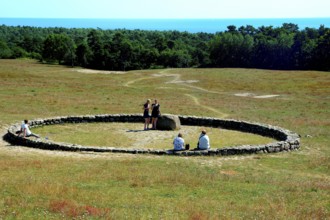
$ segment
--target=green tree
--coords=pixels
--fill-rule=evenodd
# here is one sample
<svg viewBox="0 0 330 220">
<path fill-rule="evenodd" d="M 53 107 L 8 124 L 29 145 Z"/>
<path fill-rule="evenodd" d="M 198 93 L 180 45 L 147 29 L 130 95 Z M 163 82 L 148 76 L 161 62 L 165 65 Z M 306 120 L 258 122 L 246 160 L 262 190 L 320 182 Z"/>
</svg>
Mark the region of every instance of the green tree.
<svg viewBox="0 0 330 220">
<path fill-rule="evenodd" d="M 43 59 L 47 61 L 56 61 L 60 64 L 63 60 L 64 62 L 67 55 L 67 54 L 71 54 L 73 57 L 73 52 L 74 46 L 72 40 L 65 34 L 52 34 L 48 35 L 44 42 L 42 56 Z"/>
<path fill-rule="evenodd" d="M 13 46 L 15 47 L 11 48 L 12 54 L 11 53 L 11 58 L 17 58 L 28 57 L 28 53 L 22 48 L 18 46 Z"/>
<path fill-rule="evenodd" d="M 165 66 L 163 67 L 182 68 L 187 67 L 190 65 L 191 61 L 191 57 L 187 51 L 181 50 L 174 50 L 166 49 L 160 54 L 160 58 L 159 59 L 160 63 L 159 64 Z"/>
<path fill-rule="evenodd" d="M 77 46 L 76 53 L 76 57 L 78 65 L 82 66 L 83 67 L 87 67 L 89 64 L 88 58 L 91 56 L 91 52 L 86 42 L 82 42 L 81 44 Z"/>
<path fill-rule="evenodd" d="M 165 37 L 161 34 L 158 34 L 158 35 L 155 40 L 154 47 L 160 52 L 165 51 L 163 50 L 167 49 L 167 41 Z"/>
<path fill-rule="evenodd" d="M 297 33 L 294 38 L 294 43 L 292 47 L 292 49 L 293 69 L 308 69 L 312 68 L 313 62 L 313 54 L 316 47 L 316 40 L 318 37 L 318 33 L 315 29 L 313 30 L 309 28 L 306 29 Z"/>
<path fill-rule="evenodd" d="M 245 27 L 243 26 L 241 26 L 238 30 L 241 34 L 246 35 L 254 36 L 257 32 L 257 29 L 250 25 L 246 25 Z"/>
<path fill-rule="evenodd" d="M 327 30 L 324 35 L 319 38 L 315 52 L 315 63 L 314 65 L 319 69 L 329 71 L 330 69 L 330 30 Z"/>
<path fill-rule="evenodd" d="M 216 36 L 210 43 L 210 58 L 213 65 L 221 67 L 248 67 L 250 64 L 250 55 L 252 51 L 254 46 L 254 42 L 252 37 L 248 35 L 244 36 L 239 33 L 232 33 L 228 32 Z"/>
<path fill-rule="evenodd" d="M 90 50 L 90 53 L 86 54 L 88 55 L 87 60 L 91 67 L 99 69 L 104 69 L 105 65 L 105 54 L 104 47 L 103 32 L 99 30 L 94 30 L 93 28 L 88 34 L 87 39 L 87 43 Z"/>
<path fill-rule="evenodd" d="M 12 52 L 10 48 L 8 47 L 7 43 L 1 40 L 0 41 L 0 58 L 2 59 L 6 59 L 11 57 L 12 56 Z"/>
<path fill-rule="evenodd" d="M 293 62 L 294 64 L 292 57 L 292 47 L 294 43 L 294 34 L 290 33 L 281 33 L 276 39 L 276 45 L 273 49 L 272 54 L 273 52 L 273 64 L 272 68 L 277 69 L 292 69 L 294 65 Z"/>
<path fill-rule="evenodd" d="M 115 33 L 112 39 L 106 46 L 106 54 L 107 66 L 110 64 L 114 69 L 123 70 L 132 69 L 132 65 L 133 66 L 137 64 L 134 64 L 134 55 L 135 57 L 138 53 L 138 49 L 134 51 L 134 49 L 130 40 L 121 32 L 116 32 L 118 33 Z"/>
</svg>

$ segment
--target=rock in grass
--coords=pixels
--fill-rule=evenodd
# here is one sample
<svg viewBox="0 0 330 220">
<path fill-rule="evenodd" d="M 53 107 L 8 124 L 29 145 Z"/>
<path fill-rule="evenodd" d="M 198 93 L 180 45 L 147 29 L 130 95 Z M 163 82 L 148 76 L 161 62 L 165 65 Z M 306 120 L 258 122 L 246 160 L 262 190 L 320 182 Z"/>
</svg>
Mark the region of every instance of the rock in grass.
<svg viewBox="0 0 330 220">
<path fill-rule="evenodd" d="M 179 117 L 175 115 L 166 114 L 159 116 L 157 123 L 157 129 L 160 130 L 179 130 L 181 127 L 181 125 Z"/>
</svg>

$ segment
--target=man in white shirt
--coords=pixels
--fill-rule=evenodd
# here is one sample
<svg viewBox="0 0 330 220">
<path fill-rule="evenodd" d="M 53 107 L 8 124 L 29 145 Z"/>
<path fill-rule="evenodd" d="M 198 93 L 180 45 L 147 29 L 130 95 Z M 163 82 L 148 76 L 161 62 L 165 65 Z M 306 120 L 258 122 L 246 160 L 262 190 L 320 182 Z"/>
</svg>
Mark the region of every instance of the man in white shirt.
<svg viewBox="0 0 330 220">
<path fill-rule="evenodd" d="M 22 133 L 23 134 L 24 127 L 25 123 L 23 120 L 21 124 L 20 130 L 16 131 L 16 133 L 19 137 Z"/>
<path fill-rule="evenodd" d="M 24 120 L 24 125 L 22 125 L 22 129 L 23 137 L 32 137 L 32 136 L 37 138 L 41 138 L 39 136 L 35 134 L 30 131 L 29 126 L 28 120 Z"/>
<path fill-rule="evenodd" d="M 202 130 L 201 134 L 199 138 L 197 149 L 200 150 L 206 150 L 210 148 L 210 143 L 209 138 L 206 133 L 206 130 Z"/>
<path fill-rule="evenodd" d="M 177 137 L 176 136 L 173 142 L 174 150 L 185 150 L 184 143 L 184 138 L 183 140 L 182 135 L 180 132 Z"/>
</svg>

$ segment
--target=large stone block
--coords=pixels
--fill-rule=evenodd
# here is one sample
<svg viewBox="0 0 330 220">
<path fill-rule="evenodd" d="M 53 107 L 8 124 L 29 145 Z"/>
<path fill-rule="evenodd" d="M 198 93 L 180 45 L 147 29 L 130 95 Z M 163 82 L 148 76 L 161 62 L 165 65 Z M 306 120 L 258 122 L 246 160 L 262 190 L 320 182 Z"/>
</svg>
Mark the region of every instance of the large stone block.
<svg viewBox="0 0 330 220">
<path fill-rule="evenodd" d="M 157 123 L 157 129 L 160 130 L 179 130 L 181 127 L 181 125 L 179 117 L 175 115 L 166 114 L 159 116 Z"/>
</svg>

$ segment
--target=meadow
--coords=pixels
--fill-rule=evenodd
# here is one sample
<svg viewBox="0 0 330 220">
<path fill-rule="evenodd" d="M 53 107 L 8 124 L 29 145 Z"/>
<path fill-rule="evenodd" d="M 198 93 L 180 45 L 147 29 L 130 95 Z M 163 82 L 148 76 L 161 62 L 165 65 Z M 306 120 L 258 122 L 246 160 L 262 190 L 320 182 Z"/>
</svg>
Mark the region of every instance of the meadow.
<svg viewBox="0 0 330 220">
<path fill-rule="evenodd" d="M 177 136 L 179 132 L 183 135 L 186 144 L 191 144 L 192 148 L 196 147 L 201 130 L 206 129 L 209 137 L 212 141 L 211 145 L 215 148 L 221 148 L 230 146 L 245 145 L 249 144 L 254 145 L 270 143 L 277 141 L 273 139 L 253 134 L 217 128 L 208 128 L 196 126 L 181 126 L 180 131 L 167 131 L 155 130 L 143 131 L 142 123 L 87 123 L 83 124 L 65 124 L 53 126 L 38 127 L 33 131 L 48 141 L 52 141 L 64 143 L 73 143 L 88 146 L 109 146 L 119 148 L 158 149 L 172 149 L 173 139 Z"/>
<path fill-rule="evenodd" d="M 330 219 L 330 150 L 329 146 L 330 126 L 330 72 L 310 71 L 282 71 L 226 68 L 222 69 L 182 69 L 144 70 L 124 72 L 90 71 L 62 66 L 41 64 L 33 60 L 0 60 L 0 119 L 1 135 L 5 135 L 8 125 L 26 119 L 44 118 L 58 116 L 127 113 L 139 113 L 146 98 L 159 99 L 162 113 L 238 119 L 275 125 L 289 129 L 301 135 L 301 147 L 299 151 L 281 153 L 219 157 L 182 157 L 79 152 L 74 153 L 45 151 L 10 145 L 4 141 L 0 141 L 0 219 Z M 82 126 L 65 126 L 59 129 L 51 126 L 34 130 L 45 136 L 65 141 L 101 145 L 110 143 L 119 136 L 115 134 L 123 125 L 112 125 L 108 128 L 98 125 Z M 270 140 L 230 131 L 214 131 L 212 139 L 219 144 L 263 143 Z M 200 128 L 186 134 L 192 143 Z M 130 145 L 129 138 L 121 138 L 118 142 Z M 129 125 L 129 129 L 137 129 L 143 125 Z M 162 143 L 171 140 L 176 133 L 172 133 Z M 98 133 L 98 129 L 103 129 L 104 137 Z M 60 129 L 59 135 L 54 135 Z"/>
</svg>

